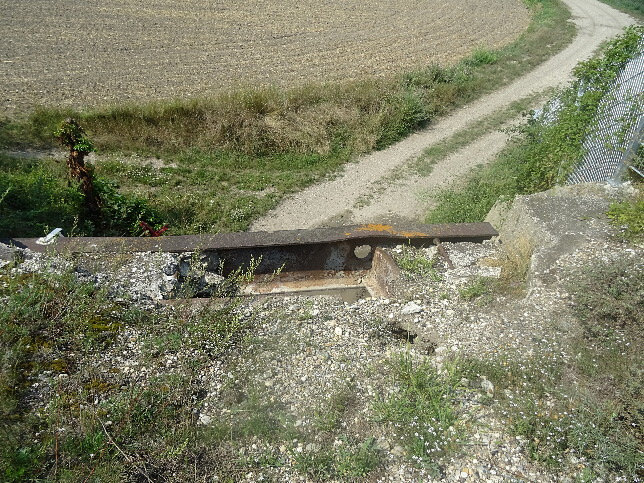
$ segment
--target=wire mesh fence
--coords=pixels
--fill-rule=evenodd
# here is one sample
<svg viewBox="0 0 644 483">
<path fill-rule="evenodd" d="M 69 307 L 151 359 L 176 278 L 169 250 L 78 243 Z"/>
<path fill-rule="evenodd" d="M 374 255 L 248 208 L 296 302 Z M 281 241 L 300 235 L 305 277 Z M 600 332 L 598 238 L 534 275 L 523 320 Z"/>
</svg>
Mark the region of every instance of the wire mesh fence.
<svg viewBox="0 0 644 483">
<path fill-rule="evenodd" d="M 594 131 L 584 142 L 585 157 L 568 178 L 567 183 L 572 184 L 587 182 L 618 182 L 623 174 L 630 160 L 634 158 L 642 141 L 644 130 L 644 40 L 640 44 L 640 54 L 630 61 L 618 77 L 610 90 L 601 101 L 594 123 L 595 127 Z"/>
</svg>

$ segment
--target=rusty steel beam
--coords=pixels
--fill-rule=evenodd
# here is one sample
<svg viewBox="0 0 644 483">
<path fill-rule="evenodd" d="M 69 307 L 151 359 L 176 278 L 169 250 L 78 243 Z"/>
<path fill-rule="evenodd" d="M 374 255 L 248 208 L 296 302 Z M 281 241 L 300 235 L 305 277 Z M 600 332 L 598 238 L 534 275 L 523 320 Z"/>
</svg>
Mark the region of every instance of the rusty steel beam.
<svg viewBox="0 0 644 483">
<path fill-rule="evenodd" d="M 480 242 L 499 234 L 489 223 L 465 223 L 459 224 L 410 225 L 400 226 L 371 224 L 300 230 L 287 230 L 272 232 L 249 232 L 227 233 L 212 235 L 192 235 L 152 237 L 62 237 L 49 246 L 36 243 L 37 238 L 17 238 L 1 239 L 3 243 L 40 252 L 51 251 L 59 253 L 74 253 L 139 252 L 158 251 L 176 253 L 199 251 L 226 251 L 252 249 L 263 249 L 346 243 L 356 246 L 363 244 L 378 246 L 390 246 L 398 244 L 410 244 L 414 246 L 429 246 L 437 239 L 443 242 Z"/>
<path fill-rule="evenodd" d="M 487 223 L 418 225 L 395 226 L 375 224 L 301 230 L 154 237 L 60 237 L 45 246 L 54 236 L 41 238 L 18 238 L 0 241 L 18 247 L 36 251 L 72 255 L 81 265 L 84 259 L 109 258 L 117 252 L 120 256 L 137 252 L 161 252 L 174 253 L 197 252 L 210 271 L 215 271 L 225 276 L 239 269 L 253 267 L 254 279 L 248 288 L 252 294 L 278 295 L 323 293 L 328 294 L 339 293 L 350 299 L 367 294 L 371 296 L 388 296 L 390 282 L 398 277 L 398 269 L 392 257 L 380 248 L 404 244 L 420 247 L 437 244 L 442 255 L 447 256 L 440 242 L 480 242 L 499 234 Z"/>
</svg>

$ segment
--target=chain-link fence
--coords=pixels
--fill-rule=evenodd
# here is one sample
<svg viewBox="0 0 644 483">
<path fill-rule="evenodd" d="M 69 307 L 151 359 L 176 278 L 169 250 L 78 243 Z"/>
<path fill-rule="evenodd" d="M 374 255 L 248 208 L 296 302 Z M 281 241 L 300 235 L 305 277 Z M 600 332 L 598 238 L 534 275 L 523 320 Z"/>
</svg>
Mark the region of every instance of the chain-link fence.
<svg viewBox="0 0 644 483">
<path fill-rule="evenodd" d="M 619 182 L 630 161 L 635 158 L 644 134 L 644 40 L 640 45 L 640 54 L 629 62 L 616 80 L 612 88 L 602 100 L 595 121 L 595 130 L 584 142 L 585 156 L 582 162 L 568 178 L 568 184 L 587 182 Z"/>
</svg>

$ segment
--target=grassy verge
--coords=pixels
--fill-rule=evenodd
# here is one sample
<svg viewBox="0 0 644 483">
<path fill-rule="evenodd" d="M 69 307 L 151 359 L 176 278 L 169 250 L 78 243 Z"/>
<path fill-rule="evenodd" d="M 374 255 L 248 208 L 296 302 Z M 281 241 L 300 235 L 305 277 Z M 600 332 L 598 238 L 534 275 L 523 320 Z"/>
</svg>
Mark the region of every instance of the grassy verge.
<svg viewBox="0 0 644 483">
<path fill-rule="evenodd" d="M 637 0 L 599 0 L 617 9 L 629 14 L 640 21 L 640 22 L 644 21 L 644 5 L 641 1 Z"/>
<path fill-rule="evenodd" d="M 206 393 L 198 375 L 240 340 L 249 325 L 234 315 L 233 308 L 167 311 L 139 308 L 114 301 L 104 291 L 77 281 L 73 274 L 21 274 L 3 269 L 0 275 L 0 296 L 3 300 L 0 315 L 0 480 L 7 481 L 43 480 L 52 481 L 165 481 L 171 474 L 181 481 L 194 477 L 193 467 L 187 463 L 214 451 L 209 433 L 198 425 L 197 412 Z M 132 353 L 130 344 L 135 338 L 142 352 Z M 182 479 L 177 472 L 187 471 Z"/>
<path fill-rule="evenodd" d="M 642 470 L 641 444 L 642 440 L 642 358 L 644 298 L 641 262 L 633 258 L 601 263 L 584 269 L 570 278 L 576 282 L 568 288 L 572 294 L 572 308 L 581 329 L 561 347 L 567 347 L 567 357 L 554 347 L 544 348 L 540 355 L 519 363 L 511 360 L 485 361 L 470 361 L 470 377 L 485 376 L 496 386 L 499 413 L 505 418 L 514 433 L 526 438 L 529 455 L 556 470 L 560 469 L 576 475 L 578 481 L 617 480 L 636 481 Z"/>
<path fill-rule="evenodd" d="M 565 180 L 574 167 L 583 157 L 583 141 L 593 130 L 593 119 L 602 98 L 611 82 L 627 62 L 638 50 L 638 43 L 644 34 L 643 27 L 628 28 L 626 33 L 614 40 L 606 47 L 603 57 L 582 63 L 575 69 L 577 80 L 559 95 L 560 106 L 556 122 L 544 123 L 534 120 L 520 128 L 515 138 L 493 163 L 477 170 L 458 188 L 445 190 L 436 197 L 437 205 L 426 217 L 426 222 L 470 222 L 483 220 L 495 202 L 500 199 L 510 199 L 519 194 L 529 194 L 547 189 Z M 585 86 L 582 94 L 578 94 L 581 85 Z"/>
<path fill-rule="evenodd" d="M 78 112 L 42 108 L 24 118 L 0 121 L 0 145 L 11 150 L 51 146 L 53 132 L 61 120 L 68 116 L 75 116 L 87 130 L 98 151 L 103 154 L 116 153 L 114 161 L 98 164 L 96 174 L 117 182 L 120 193 L 143 197 L 164 223 L 170 223 L 173 234 L 241 230 L 276 204 L 286 194 L 300 189 L 334 172 L 356 154 L 386 147 L 446 112 L 509 82 L 555 53 L 570 41 L 574 33 L 565 8 L 557 0 L 530 0 L 534 18 L 526 32 L 513 44 L 497 51 L 480 49 L 454 67 L 432 67 L 386 79 L 354 82 L 338 85 L 314 85 L 289 90 L 259 89 L 223 94 L 215 98 L 121 106 Z M 136 166 L 118 162 L 119 152 L 162 157 L 168 164 L 161 167 L 143 162 Z M 38 164 L 47 172 L 51 167 L 51 161 Z"/>
</svg>

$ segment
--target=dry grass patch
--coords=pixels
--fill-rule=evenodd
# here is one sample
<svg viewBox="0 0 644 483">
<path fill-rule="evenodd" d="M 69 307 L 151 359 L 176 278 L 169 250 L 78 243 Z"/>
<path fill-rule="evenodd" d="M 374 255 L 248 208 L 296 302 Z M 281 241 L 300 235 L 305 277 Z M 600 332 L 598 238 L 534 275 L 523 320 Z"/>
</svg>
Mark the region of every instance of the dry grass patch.
<svg viewBox="0 0 644 483">
<path fill-rule="evenodd" d="M 534 249 L 534 242 L 530 239 L 526 237 L 519 237 L 511 243 L 505 245 L 498 256 L 495 258 L 486 258 L 481 262 L 487 266 L 501 268 L 500 276 L 495 285 L 497 289 L 504 293 L 516 295 L 521 295 L 525 292 L 526 286 L 526 282 L 531 265 L 532 256 Z"/>
</svg>

